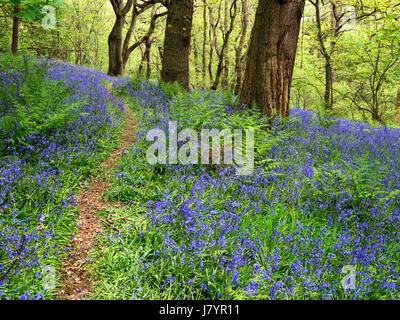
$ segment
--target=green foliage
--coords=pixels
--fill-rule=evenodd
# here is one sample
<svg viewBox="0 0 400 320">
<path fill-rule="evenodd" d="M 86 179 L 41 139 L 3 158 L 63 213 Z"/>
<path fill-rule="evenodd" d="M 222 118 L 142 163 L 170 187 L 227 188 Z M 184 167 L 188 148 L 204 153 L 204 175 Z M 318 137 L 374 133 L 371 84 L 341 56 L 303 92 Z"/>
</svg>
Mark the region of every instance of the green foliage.
<svg viewBox="0 0 400 320">
<path fill-rule="evenodd" d="M 58 7 L 65 4 L 65 2 L 61 0 L 0 0 L 0 4 L 20 5 L 20 12 L 16 15 L 25 21 L 31 22 L 44 16 L 44 13 L 42 12 L 42 8 L 47 5 L 52 5 L 50 6 Z"/>
<path fill-rule="evenodd" d="M 320 100 L 315 106 L 316 107 L 316 111 L 313 116 L 313 121 L 319 125 L 320 126 L 326 128 L 328 128 L 333 125 L 337 122 L 337 118 L 334 115 L 334 111 L 326 107 L 325 103 L 324 102 Z"/>
<path fill-rule="evenodd" d="M 70 121 L 74 121 L 80 114 L 72 111 L 76 109 L 76 105 L 70 104 L 66 107 L 63 102 L 70 96 L 71 89 L 65 86 L 62 81 L 50 81 L 46 79 L 46 64 L 34 63 L 27 59 L 23 59 L 23 67 L 20 71 L 23 79 L 17 95 L 15 86 L 12 90 L 7 90 L 7 97 L 3 96 L 4 101 L 12 102 L 6 111 L 6 115 L 1 118 L 0 127 L 1 141 L 0 145 L 2 150 L 11 145 L 16 146 L 20 144 L 27 145 L 25 141 L 31 134 L 45 133 L 53 129 L 64 126 Z"/>
<path fill-rule="evenodd" d="M 160 80 L 159 85 L 160 90 L 170 99 L 175 98 L 175 99 L 179 99 L 184 95 L 186 91 L 185 90 L 180 84 L 180 83 L 176 81 L 172 83 L 163 81 L 164 80 Z M 136 81 L 141 81 L 138 77 Z"/>
</svg>

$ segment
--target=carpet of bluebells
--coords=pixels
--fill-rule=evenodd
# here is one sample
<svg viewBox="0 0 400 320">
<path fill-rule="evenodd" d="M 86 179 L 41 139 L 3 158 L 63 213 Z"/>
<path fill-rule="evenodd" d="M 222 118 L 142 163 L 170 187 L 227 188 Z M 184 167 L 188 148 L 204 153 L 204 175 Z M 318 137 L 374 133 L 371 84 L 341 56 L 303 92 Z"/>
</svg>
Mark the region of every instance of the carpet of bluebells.
<svg viewBox="0 0 400 320">
<path fill-rule="evenodd" d="M 125 203 L 125 207 L 109 208 L 100 213 L 113 222 L 113 228 L 106 228 L 100 250 L 94 248 L 88 260 L 99 262 L 90 266 L 99 281 L 91 297 L 98 299 L 400 299 L 399 267 L 400 197 L 400 130 L 320 116 L 304 110 L 292 109 L 290 118 L 269 123 L 254 110 L 237 112 L 237 98 L 227 92 L 194 91 L 189 94 L 173 85 L 122 78 L 115 81 L 99 72 L 58 62 L 35 61 L 33 71 L 0 61 L 0 272 L 0 299 L 46 299 L 55 297 L 53 290 L 44 290 L 42 284 L 44 265 L 57 267 L 75 230 L 74 197 L 81 182 L 98 168 L 100 162 L 113 147 L 123 119 L 122 105 L 114 95 L 124 99 L 138 117 L 137 140 L 124 156 L 115 171 L 114 186 L 105 194 L 109 199 Z M 155 127 L 167 131 L 170 120 L 178 121 L 178 128 L 255 129 L 255 170 L 251 175 L 239 176 L 231 166 L 147 164 L 146 152 L 151 143 L 146 141 L 147 132 Z M 45 69 L 47 86 L 35 87 L 35 68 Z M 114 83 L 113 95 L 104 89 L 104 82 Z"/>
<path fill-rule="evenodd" d="M 105 213 L 121 229 L 120 233 L 110 230 L 104 234 L 104 250 L 92 253 L 92 258 L 101 261 L 96 272 L 101 282 L 94 294 L 97 298 L 132 299 L 400 299 L 399 275 L 400 243 L 400 130 L 320 116 L 307 111 L 292 109 L 289 119 L 274 121 L 269 131 L 263 130 L 266 121 L 249 112 L 235 113 L 236 98 L 224 92 L 194 91 L 188 95 L 167 85 L 121 78 L 114 87 L 115 94 L 123 97 L 140 118 L 136 144 L 125 156 L 115 172 L 114 187 L 106 194 L 110 199 L 125 202 L 128 208 Z M 256 128 L 255 171 L 249 176 L 235 175 L 234 169 L 228 166 L 212 167 L 203 165 L 148 165 L 145 154 L 151 143 L 146 141 L 147 132 L 155 127 L 167 131 L 169 120 L 177 120 L 179 128 Z"/>
<path fill-rule="evenodd" d="M 98 167 L 99 163 L 112 148 L 122 123 L 123 115 L 123 106 L 104 89 L 103 82 L 112 80 L 102 73 L 80 67 L 52 61 L 13 61 L 3 59 L 0 65 L 0 136 L 2 137 L 0 155 L 0 299 L 37 299 L 54 297 L 54 290 L 44 290 L 42 285 L 43 271 L 50 270 L 49 266 L 56 267 L 74 230 L 76 224 L 73 210 L 74 200 L 73 193 L 79 189 L 79 183 Z M 44 71 L 45 76 L 40 91 L 41 99 L 34 104 L 34 97 L 28 97 L 29 87 L 40 85 L 34 75 Z M 23 108 L 23 117 L 18 121 L 19 108 Z M 53 120 L 52 126 L 43 126 Z"/>
</svg>

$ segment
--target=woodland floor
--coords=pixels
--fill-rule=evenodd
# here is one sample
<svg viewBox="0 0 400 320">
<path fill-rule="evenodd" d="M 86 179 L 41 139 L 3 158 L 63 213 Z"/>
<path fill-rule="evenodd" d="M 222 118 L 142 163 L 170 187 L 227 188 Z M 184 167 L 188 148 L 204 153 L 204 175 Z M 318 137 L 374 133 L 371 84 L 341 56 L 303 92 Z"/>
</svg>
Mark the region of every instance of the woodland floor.
<svg viewBox="0 0 400 320">
<path fill-rule="evenodd" d="M 70 244 L 70 255 L 62 260 L 61 277 L 61 286 L 58 290 L 58 298 L 62 300 L 78 300 L 85 299 L 92 289 L 95 281 L 83 266 L 89 262 L 88 251 L 92 248 L 97 245 L 97 237 L 104 231 L 101 222 L 107 223 L 113 228 L 111 220 L 100 218 L 97 213 L 107 208 L 114 207 L 120 207 L 121 204 L 104 200 L 103 195 L 109 189 L 111 185 L 109 181 L 110 175 L 110 171 L 122 156 L 124 151 L 134 142 L 134 133 L 136 125 L 136 120 L 130 109 L 125 106 L 124 109 L 126 122 L 125 131 L 121 134 L 119 147 L 102 163 L 102 167 L 104 174 L 101 173 L 97 176 L 93 178 L 90 184 L 77 198 L 76 203 L 79 213 L 77 224 L 78 229 Z"/>
</svg>

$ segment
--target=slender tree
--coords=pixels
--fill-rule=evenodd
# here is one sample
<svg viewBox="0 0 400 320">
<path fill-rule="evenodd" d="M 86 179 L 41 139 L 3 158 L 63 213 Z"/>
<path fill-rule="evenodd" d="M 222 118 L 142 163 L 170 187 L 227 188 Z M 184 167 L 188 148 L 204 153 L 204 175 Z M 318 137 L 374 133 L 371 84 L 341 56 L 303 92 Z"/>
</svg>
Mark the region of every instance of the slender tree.
<svg viewBox="0 0 400 320">
<path fill-rule="evenodd" d="M 19 15 L 21 9 L 20 4 L 15 4 L 14 7 L 13 25 L 12 34 L 12 42 L 11 49 L 13 54 L 16 55 L 18 52 L 19 32 L 20 18 Z"/>
<path fill-rule="evenodd" d="M 164 16 L 167 12 L 152 15 L 149 29 L 145 36 L 133 44 L 130 44 L 131 39 L 138 16 L 158 3 L 165 5 L 164 0 L 150 0 L 146 1 L 128 0 L 125 2 L 122 0 L 110 0 L 115 14 L 115 20 L 113 28 L 108 37 L 109 59 L 109 64 L 108 75 L 115 76 L 121 75 L 125 72 L 125 68 L 130 55 L 137 47 L 146 42 L 154 30 L 156 21 L 160 17 Z M 124 40 L 123 37 L 123 30 L 127 15 L 132 9 L 132 15 Z"/>
<path fill-rule="evenodd" d="M 202 54 L 202 78 L 203 86 L 205 85 L 206 77 L 206 51 L 207 31 L 207 4 L 206 0 L 203 0 L 203 35 Z"/>
<path fill-rule="evenodd" d="M 217 55 L 218 55 L 219 59 L 216 75 L 214 82 L 211 88 L 211 90 L 215 90 L 217 87 L 223 70 L 227 68 L 227 57 L 226 52 L 228 47 L 228 43 L 230 35 L 233 31 L 235 18 L 236 18 L 237 6 L 236 4 L 237 0 L 234 0 L 231 6 L 229 11 L 230 21 L 229 29 L 227 29 L 225 34 L 223 36 L 223 42 L 221 50 Z M 224 82 L 223 87 L 226 86 L 227 81 L 226 77 Z M 224 63 L 225 61 L 225 65 L 224 67 Z"/>
<path fill-rule="evenodd" d="M 400 124 L 399 121 L 400 104 L 400 87 L 399 85 L 397 92 L 397 94 L 395 106 L 395 115 L 394 119 L 396 124 Z"/>
<path fill-rule="evenodd" d="M 178 82 L 187 90 L 189 90 L 189 60 L 191 36 L 192 24 L 194 5 L 193 0 L 170 0 L 168 7 L 168 11 L 167 22 L 165 30 L 164 46 L 162 64 L 161 78 L 167 82 Z"/>
<path fill-rule="evenodd" d="M 236 81 L 235 94 L 239 94 L 242 86 L 242 61 L 245 55 L 242 55 L 242 53 L 247 33 L 248 21 L 248 7 L 247 0 L 243 0 L 241 1 L 242 5 L 242 19 L 240 37 L 238 46 L 235 48 L 236 54 L 235 68 L 236 76 Z"/>
<path fill-rule="evenodd" d="M 246 69 L 243 87 L 241 92 L 240 103 L 250 106 L 254 103 L 258 105 L 263 113 L 269 116 L 278 114 L 284 117 L 289 115 L 289 97 L 298 39 L 301 19 L 304 9 L 304 0 L 259 0 L 254 24 L 251 35 Z"/>
</svg>

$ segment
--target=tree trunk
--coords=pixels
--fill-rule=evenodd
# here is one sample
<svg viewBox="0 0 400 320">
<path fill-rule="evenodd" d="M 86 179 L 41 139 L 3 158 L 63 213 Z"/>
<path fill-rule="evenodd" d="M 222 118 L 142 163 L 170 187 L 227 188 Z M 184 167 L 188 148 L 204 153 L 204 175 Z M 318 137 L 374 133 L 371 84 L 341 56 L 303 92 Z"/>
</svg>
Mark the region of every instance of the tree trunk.
<svg viewBox="0 0 400 320">
<path fill-rule="evenodd" d="M 150 79 L 151 77 L 151 48 L 153 40 L 154 39 L 148 38 L 147 37 L 145 44 L 145 55 L 147 68 L 146 75 L 146 79 Z"/>
<path fill-rule="evenodd" d="M 333 94 L 333 73 L 331 65 L 331 61 L 329 58 L 329 61 L 326 61 L 325 66 L 325 87 L 324 100 L 326 109 L 331 110 L 333 106 L 333 100 L 332 102 Z"/>
<path fill-rule="evenodd" d="M 210 82 L 213 83 L 213 65 L 214 49 L 216 49 L 217 39 L 217 29 L 220 19 L 221 3 L 223 2 L 220 2 L 220 4 L 218 8 L 218 13 L 217 18 L 218 19 L 214 20 L 213 13 L 213 9 L 210 5 L 209 10 L 209 22 L 210 26 L 209 31 L 209 40 L 210 44 L 209 59 L 208 70 L 209 74 Z"/>
<path fill-rule="evenodd" d="M 228 47 L 228 43 L 230 35 L 233 31 L 237 8 L 236 1 L 238 0 L 234 0 L 232 4 L 230 11 L 229 9 L 230 15 L 230 22 L 229 29 L 227 29 L 225 35 L 224 33 L 222 48 L 221 47 L 221 52 L 219 54 L 219 61 L 218 65 L 215 79 L 213 84 L 211 88 L 211 90 L 216 90 L 217 87 L 222 73 L 224 68 L 226 69 L 227 67 L 227 62 L 228 64 L 226 53 Z M 227 84 L 227 82 L 224 83 L 226 84 L 222 83 L 222 87 L 225 88 Z M 223 64 L 225 60 L 225 67 Z"/>
<path fill-rule="evenodd" d="M 122 51 L 122 33 L 123 29 L 124 17 L 120 14 L 116 15 L 116 20 L 108 39 L 109 53 L 109 66 L 108 75 L 112 76 L 116 76 L 124 74 L 123 62 Z"/>
<path fill-rule="evenodd" d="M 12 53 L 15 55 L 17 55 L 18 51 L 19 33 L 20 18 L 16 15 L 20 12 L 20 5 L 18 4 L 14 6 L 13 27 L 12 36 L 12 47 L 11 45 Z"/>
<path fill-rule="evenodd" d="M 325 60 L 325 90 L 324 97 L 325 109 L 331 110 L 333 106 L 333 94 L 333 76 L 332 61 L 331 57 L 333 53 L 334 47 L 334 32 L 336 32 L 336 27 L 335 13 L 333 4 L 332 3 L 331 18 L 331 49 L 330 53 L 325 45 L 322 27 L 321 19 L 320 4 L 320 0 L 316 0 L 314 4 L 314 2 L 311 3 L 315 6 L 316 15 L 317 37 L 320 47 L 319 53 L 321 58 L 323 57 Z"/>
<path fill-rule="evenodd" d="M 395 118 L 394 116 L 395 122 L 396 124 L 400 124 L 399 121 L 400 104 L 400 85 L 398 88 L 396 101 L 395 108 Z"/>
<path fill-rule="evenodd" d="M 242 86 L 242 53 L 245 40 L 247 32 L 248 22 L 248 9 L 247 0 L 242 0 L 242 24 L 240 40 L 239 39 L 239 44 L 236 50 L 236 61 L 235 70 L 237 79 L 236 80 L 235 94 L 239 94 Z"/>
<path fill-rule="evenodd" d="M 229 47 L 227 42 L 226 49 L 224 49 L 223 58 L 223 74 L 221 80 L 221 87 L 225 89 L 228 85 L 229 70 L 228 49 Z M 229 28 L 228 24 L 229 14 L 229 0 L 225 0 L 224 13 L 224 18 L 223 35 L 223 39 L 228 38 L 229 40 L 229 36 L 227 36 Z"/>
<path fill-rule="evenodd" d="M 263 113 L 270 117 L 278 114 L 283 117 L 289 116 L 289 97 L 299 33 L 301 19 L 305 5 L 304 0 L 259 0 L 254 25 L 252 30 L 249 48 L 248 57 L 243 87 L 241 92 L 240 103 L 250 107 L 253 103 L 257 104 Z"/>
<path fill-rule="evenodd" d="M 206 78 L 206 50 L 207 32 L 207 12 L 206 14 L 207 9 L 207 5 L 206 0 L 203 0 L 203 38 L 202 57 L 202 78 L 203 86 L 205 86 Z"/>
<path fill-rule="evenodd" d="M 187 90 L 189 90 L 189 59 L 193 12 L 194 5 L 193 0 L 171 0 L 168 7 L 168 13 L 165 31 L 164 46 L 163 56 L 161 77 L 164 81 L 169 82 L 177 81 Z"/>
</svg>

